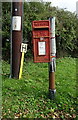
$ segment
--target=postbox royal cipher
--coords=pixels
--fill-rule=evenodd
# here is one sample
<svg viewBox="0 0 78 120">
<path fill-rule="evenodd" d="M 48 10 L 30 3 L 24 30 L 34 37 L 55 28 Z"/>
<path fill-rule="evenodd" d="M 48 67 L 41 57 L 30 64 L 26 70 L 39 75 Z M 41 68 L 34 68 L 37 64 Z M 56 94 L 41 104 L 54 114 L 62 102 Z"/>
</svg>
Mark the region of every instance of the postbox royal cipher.
<svg viewBox="0 0 78 120">
<path fill-rule="evenodd" d="M 34 62 L 50 62 L 50 21 L 48 20 L 41 20 L 37 21 L 33 21 L 32 24 L 32 32 L 33 44 L 33 48 Z"/>
</svg>

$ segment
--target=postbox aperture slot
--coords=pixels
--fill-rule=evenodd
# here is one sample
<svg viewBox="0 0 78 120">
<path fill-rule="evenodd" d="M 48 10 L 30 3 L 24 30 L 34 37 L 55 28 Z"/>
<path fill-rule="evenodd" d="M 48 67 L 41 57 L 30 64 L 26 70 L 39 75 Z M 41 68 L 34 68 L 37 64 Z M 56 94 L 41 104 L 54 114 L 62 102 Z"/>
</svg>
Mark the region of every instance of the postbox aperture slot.
<svg viewBox="0 0 78 120">
<path fill-rule="evenodd" d="M 35 29 L 37 30 L 33 30 L 33 38 L 38 38 L 43 37 L 46 38 L 44 37 L 49 37 L 50 35 L 48 30 L 46 29 L 42 30 L 44 29 Z"/>
</svg>

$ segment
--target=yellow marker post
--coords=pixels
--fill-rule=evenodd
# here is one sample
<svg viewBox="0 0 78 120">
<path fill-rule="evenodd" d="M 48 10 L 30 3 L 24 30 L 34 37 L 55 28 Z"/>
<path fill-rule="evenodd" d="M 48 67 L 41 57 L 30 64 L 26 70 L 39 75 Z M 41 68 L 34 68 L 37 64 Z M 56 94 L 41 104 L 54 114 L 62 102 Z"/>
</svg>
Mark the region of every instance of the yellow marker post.
<svg viewBox="0 0 78 120">
<path fill-rule="evenodd" d="M 23 65 L 24 61 L 24 55 L 27 51 L 27 44 L 23 43 L 21 45 L 21 51 L 22 53 L 20 66 L 19 77 L 20 80 L 22 76 Z"/>
<path fill-rule="evenodd" d="M 24 52 L 22 52 L 21 61 L 20 70 L 19 75 L 19 79 L 21 79 L 22 75 L 23 66 L 24 60 Z"/>
</svg>

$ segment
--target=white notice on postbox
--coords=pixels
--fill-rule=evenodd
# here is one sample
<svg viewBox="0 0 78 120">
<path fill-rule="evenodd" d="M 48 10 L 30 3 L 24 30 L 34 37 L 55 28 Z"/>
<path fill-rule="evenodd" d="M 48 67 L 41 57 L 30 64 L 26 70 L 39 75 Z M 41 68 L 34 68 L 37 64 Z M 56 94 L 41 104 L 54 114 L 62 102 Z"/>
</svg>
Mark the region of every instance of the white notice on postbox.
<svg viewBox="0 0 78 120">
<path fill-rule="evenodd" d="M 12 21 L 12 30 L 19 31 L 21 30 L 21 16 L 13 16 Z"/>
<path fill-rule="evenodd" d="M 38 49 L 39 55 L 46 55 L 45 42 L 38 42 Z"/>
</svg>

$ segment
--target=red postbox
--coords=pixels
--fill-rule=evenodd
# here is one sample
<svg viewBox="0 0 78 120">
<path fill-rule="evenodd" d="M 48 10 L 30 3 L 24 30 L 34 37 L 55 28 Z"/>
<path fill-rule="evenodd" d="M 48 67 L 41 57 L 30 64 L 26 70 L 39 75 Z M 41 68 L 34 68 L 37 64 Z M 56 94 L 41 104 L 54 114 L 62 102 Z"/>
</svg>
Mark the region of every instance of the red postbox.
<svg viewBox="0 0 78 120">
<path fill-rule="evenodd" d="M 32 30 L 33 44 L 33 48 L 34 58 L 34 62 L 50 62 L 50 21 L 48 20 L 40 20 L 38 21 L 34 21 L 32 22 L 32 26 L 33 32 Z"/>
</svg>

